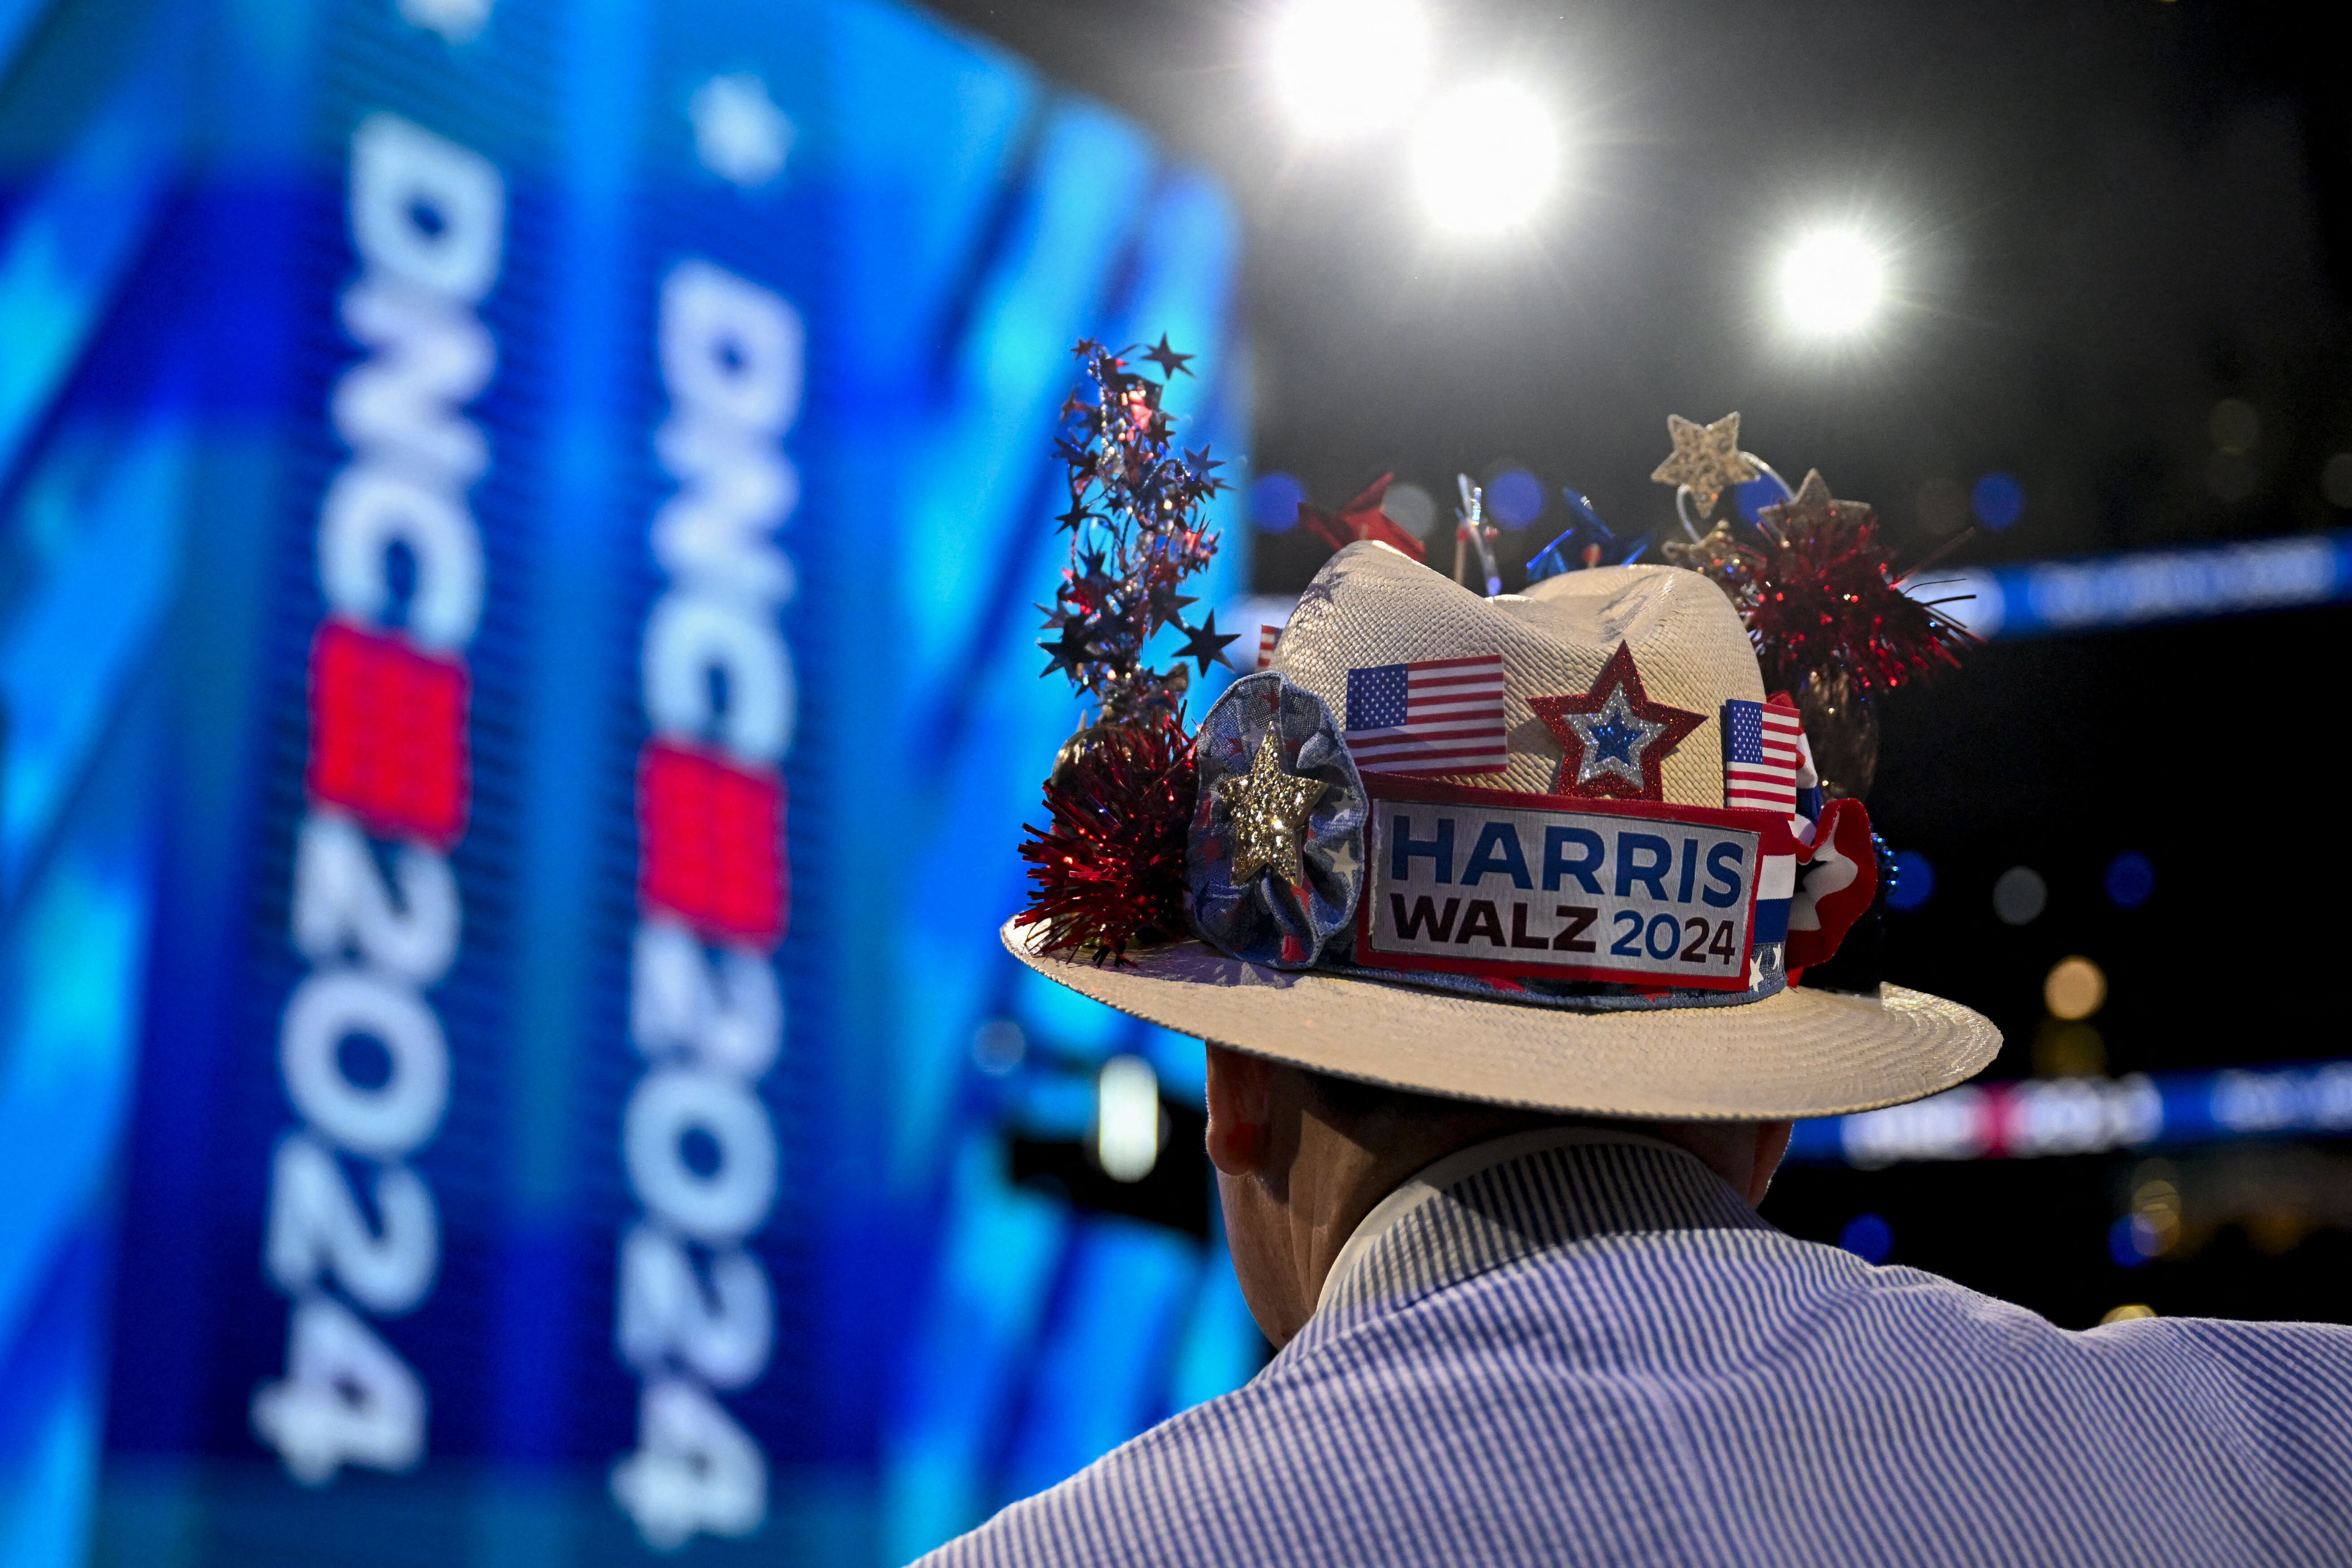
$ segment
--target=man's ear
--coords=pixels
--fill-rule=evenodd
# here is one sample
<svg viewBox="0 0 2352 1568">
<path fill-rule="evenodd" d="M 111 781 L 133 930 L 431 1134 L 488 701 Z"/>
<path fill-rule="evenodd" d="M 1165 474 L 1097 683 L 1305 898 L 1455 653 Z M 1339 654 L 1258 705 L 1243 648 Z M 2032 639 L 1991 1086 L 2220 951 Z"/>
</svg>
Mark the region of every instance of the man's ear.
<svg viewBox="0 0 2352 1568">
<path fill-rule="evenodd" d="M 1273 1142 L 1273 1063 L 1208 1042 L 1206 1048 L 1207 1115 L 1206 1151 L 1213 1165 L 1223 1173 L 1235 1177 L 1263 1173 L 1271 1158 Z"/>
</svg>

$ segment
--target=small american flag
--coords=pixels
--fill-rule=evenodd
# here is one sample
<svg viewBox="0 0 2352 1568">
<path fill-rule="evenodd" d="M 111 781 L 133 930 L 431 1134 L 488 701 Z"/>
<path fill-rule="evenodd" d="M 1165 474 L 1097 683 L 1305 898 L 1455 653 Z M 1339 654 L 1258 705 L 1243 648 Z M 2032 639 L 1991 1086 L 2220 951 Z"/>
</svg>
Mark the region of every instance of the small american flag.
<svg viewBox="0 0 2352 1568">
<path fill-rule="evenodd" d="M 1733 699 L 1724 706 L 1726 806 L 1766 810 L 1791 816 L 1797 812 L 1797 775 L 1800 764 L 1801 722 L 1794 708 Z"/>
<path fill-rule="evenodd" d="M 1349 674 L 1346 740 L 1358 767 L 1366 773 L 1453 773 L 1504 771 L 1508 762 L 1504 704 L 1504 669 L 1500 654 L 1351 669 Z"/>
<path fill-rule="evenodd" d="M 1261 671 L 1268 668 L 1279 640 L 1282 628 L 1273 626 L 1262 625 L 1260 629 L 1255 668 Z"/>
</svg>

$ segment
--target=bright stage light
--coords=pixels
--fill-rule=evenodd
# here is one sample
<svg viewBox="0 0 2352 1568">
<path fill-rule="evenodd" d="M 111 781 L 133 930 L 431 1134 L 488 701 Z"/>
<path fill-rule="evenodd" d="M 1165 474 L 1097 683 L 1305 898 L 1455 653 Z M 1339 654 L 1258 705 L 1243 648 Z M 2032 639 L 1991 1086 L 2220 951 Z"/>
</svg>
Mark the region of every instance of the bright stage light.
<svg viewBox="0 0 2352 1568">
<path fill-rule="evenodd" d="M 1780 310 L 1787 325 L 1803 334 L 1820 337 L 1842 336 L 1854 331 L 1874 321 L 1884 302 L 1887 288 L 1888 260 L 1881 248 L 1851 228 L 1817 229 L 1797 240 L 1782 256 L 1776 278 Z"/>
<path fill-rule="evenodd" d="M 1119 1055 L 1106 1062 L 1097 1074 L 1095 1142 L 1097 1164 L 1115 1180 L 1129 1184 L 1142 1180 L 1155 1167 L 1160 1150 L 1161 1127 L 1158 1080 L 1150 1064 L 1133 1055 Z"/>
<path fill-rule="evenodd" d="M 1527 221 L 1544 204 L 1558 175 L 1559 158 L 1559 132 L 1544 105 L 1527 90 L 1511 83 L 1487 83 L 1454 90 L 1430 107 L 1416 128 L 1412 153 L 1412 176 L 1421 198 L 1433 218 L 1444 228 L 1466 236 L 1489 236 Z"/>
<path fill-rule="evenodd" d="M 1428 26 L 1416 0 L 1292 0 L 1274 22 L 1271 41 L 1271 68 L 1276 88 L 1288 112 L 1304 130 L 1319 136 L 1342 136 L 1379 129 L 1402 118 L 1419 99 L 1428 62 Z"/>
</svg>

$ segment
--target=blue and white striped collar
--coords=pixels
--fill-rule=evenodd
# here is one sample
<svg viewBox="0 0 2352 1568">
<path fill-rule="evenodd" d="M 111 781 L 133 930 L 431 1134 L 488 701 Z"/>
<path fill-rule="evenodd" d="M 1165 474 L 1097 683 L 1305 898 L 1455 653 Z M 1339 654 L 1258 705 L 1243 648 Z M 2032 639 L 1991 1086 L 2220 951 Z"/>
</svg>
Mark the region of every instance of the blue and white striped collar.
<svg viewBox="0 0 2352 1568">
<path fill-rule="evenodd" d="M 1336 1257 L 1318 1299 L 1316 1324 L 1357 1307 L 1414 1297 L 1547 1247 L 1601 1234 L 1696 1228 L 1772 1228 L 1693 1153 L 1669 1142 L 1612 1128 L 1566 1126 L 1508 1135 L 1453 1152 L 1418 1172 L 1369 1212 Z"/>
</svg>

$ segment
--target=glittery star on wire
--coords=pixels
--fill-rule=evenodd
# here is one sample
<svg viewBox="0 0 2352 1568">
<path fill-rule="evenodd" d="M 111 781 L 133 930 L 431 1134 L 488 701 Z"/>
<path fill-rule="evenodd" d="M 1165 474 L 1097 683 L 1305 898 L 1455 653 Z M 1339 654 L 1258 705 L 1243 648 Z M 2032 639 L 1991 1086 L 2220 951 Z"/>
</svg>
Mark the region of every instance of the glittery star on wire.
<svg viewBox="0 0 2352 1568">
<path fill-rule="evenodd" d="M 1628 645 L 1622 642 L 1588 693 L 1579 696 L 1530 697 L 1529 706 L 1561 746 L 1563 756 L 1553 793 L 1559 795 L 1659 801 L 1663 799 L 1663 760 L 1706 721 L 1703 714 L 1676 709 L 1649 700 Z"/>
<path fill-rule="evenodd" d="M 1786 501 L 1759 509 L 1759 517 L 1776 540 L 1790 540 L 1816 533 L 1835 524 L 1874 521 L 1874 509 L 1862 502 L 1834 500 L 1818 469 L 1810 469 L 1793 498 Z"/>
<path fill-rule="evenodd" d="M 1733 537 L 1729 519 L 1725 519 L 1696 542 L 1668 542 L 1660 552 L 1670 563 L 1696 573 L 1717 584 L 1738 606 L 1744 604 L 1753 573 L 1761 559 L 1758 552 Z"/>
<path fill-rule="evenodd" d="M 1218 780 L 1215 792 L 1232 817 L 1234 847 L 1231 876 L 1237 884 L 1270 867 L 1286 885 L 1297 886 L 1305 880 L 1302 849 L 1311 810 L 1328 786 L 1323 782 L 1284 773 L 1275 736 L 1270 731 L 1262 742 L 1249 771 Z"/>
<path fill-rule="evenodd" d="M 1223 661 L 1224 647 L 1238 639 L 1239 634 L 1218 635 L 1214 624 L 1214 612 L 1211 611 L 1201 628 L 1182 627 L 1189 640 L 1176 653 L 1177 663 L 1191 658 L 1198 660 L 1201 672 L 1205 675 L 1213 663 Z"/>
<path fill-rule="evenodd" d="M 1757 478 L 1757 469 L 1738 452 L 1738 415 L 1736 411 L 1713 423 L 1703 426 L 1670 414 L 1666 424 L 1675 448 L 1652 474 L 1654 482 L 1688 488 L 1702 517 L 1712 511 L 1721 491 Z"/>
</svg>

